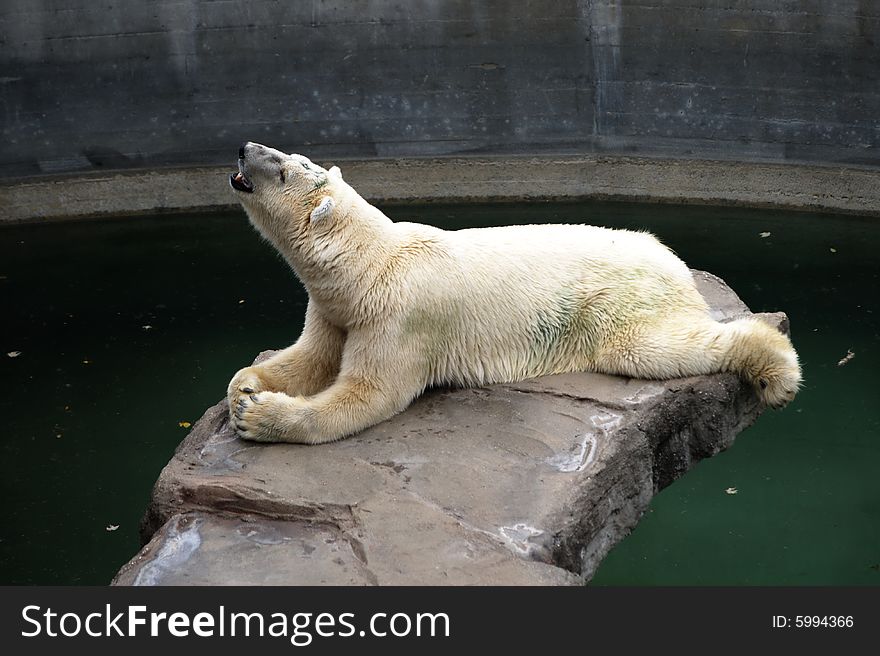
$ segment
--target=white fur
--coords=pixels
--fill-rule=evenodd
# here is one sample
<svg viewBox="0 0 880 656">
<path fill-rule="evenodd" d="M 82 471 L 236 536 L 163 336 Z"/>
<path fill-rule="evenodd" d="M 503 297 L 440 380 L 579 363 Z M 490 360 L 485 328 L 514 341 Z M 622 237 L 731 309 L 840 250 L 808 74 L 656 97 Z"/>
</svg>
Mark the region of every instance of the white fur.
<svg viewBox="0 0 880 656">
<path fill-rule="evenodd" d="M 338 439 L 397 414 L 429 385 L 446 384 L 473 386 L 578 370 L 660 379 L 733 370 L 754 384 L 763 401 L 779 407 L 795 397 L 801 373 L 789 338 L 751 318 L 723 325 L 712 320 L 685 264 L 650 234 L 582 225 L 531 225 L 449 231 L 413 223 L 394 223 L 345 184 L 337 166 L 327 171 L 301 156 L 284 154 L 257 144 L 248 144 L 241 169 L 254 184 L 254 193 L 237 192 L 254 226 L 282 253 L 305 285 L 310 297 L 304 330 L 298 342 L 260 365 L 240 370 L 230 383 L 228 397 L 235 427 L 243 437 L 256 440 L 318 443 Z"/>
<path fill-rule="evenodd" d="M 331 215 L 335 206 L 335 201 L 330 197 L 324 197 L 315 209 L 310 213 L 310 221 L 313 223 L 317 222 Z"/>
</svg>

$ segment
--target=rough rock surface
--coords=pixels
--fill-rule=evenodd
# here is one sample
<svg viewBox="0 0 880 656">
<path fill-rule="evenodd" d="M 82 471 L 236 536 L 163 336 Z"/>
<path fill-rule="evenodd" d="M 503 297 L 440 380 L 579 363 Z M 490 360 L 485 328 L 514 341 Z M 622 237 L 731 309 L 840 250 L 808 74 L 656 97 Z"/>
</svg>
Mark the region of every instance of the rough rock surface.
<svg viewBox="0 0 880 656">
<path fill-rule="evenodd" d="M 143 524 L 144 537 L 153 539 L 115 576 L 115 585 L 190 584 L 579 584 L 589 579 L 608 550 L 633 529 L 654 494 L 687 471 L 698 460 L 723 450 L 761 413 L 752 390 L 731 373 L 654 382 L 580 372 L 482 388 L 430 391 L 400 415 L 346 440 L 324 446 L 264 445 L 238 440 L 229 429 L 225 402 L 212 407 L 199 421 L 158 478 Z M 749 311 L 723 282 L 707 273 L 694 272 L 698 285 L 719 319 L 732 319 Z M 784 332 L 788 329 L 785 314 L 761 315 Z"/>
</svg>

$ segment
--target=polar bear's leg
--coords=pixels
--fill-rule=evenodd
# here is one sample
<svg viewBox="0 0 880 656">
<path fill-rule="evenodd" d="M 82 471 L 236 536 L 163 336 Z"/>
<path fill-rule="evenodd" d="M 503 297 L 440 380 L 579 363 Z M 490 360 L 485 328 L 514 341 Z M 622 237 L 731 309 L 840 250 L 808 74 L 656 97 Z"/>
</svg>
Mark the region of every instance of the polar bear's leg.
<svg viewBox="0 0 880 656">
<path fill-rule="evenodd" d="M 640 378 L 661 379 L 708 374 L 724 371 L 733 371 L 753 385 L 760 399 L 773 408 L 782 407 L 793 399 L 800 385 L 801 373 L 796 354 L 788 337 L 758 319 L 750 318 L 737 320 L 726 324 L 715 322 L 709 316 L 693 316 L 670 318 L 615 335 L 605 346 L 599 359 L 600 371 Z"/>
<path fill-rule="evenodd" d="M 315 394 L 331 385 L 339 371 L 345 336 L 342 330 L 326 321 L 310 302 L 307 310 L 303 332 L 295 344 L 277 353 L 262 363 L 241 369 L 231 380 L 226 394 L 231 413 L 238 405 L 239 400 L 257 392 L 270 391 L 283 392 L 291 396 L 305 396 Z"/>
<path fill-rule="evenodd" d="M 619 329 L 606 338 L 597 358 L 597 369 L 605 373 L 650 379 L 667 379 L 687 376 L 707 374 L 719 371 L 721 361 L 728 348 L 727 343 L 720 339 L 719 324 L 706 317 L 678 317 L 634 325 L 624 329 Z"/>
<path fill-rule="evenodd" d="M 400 343 L 394 343 L 384 347 L 374 334 L 350 335 L 346 342 L 342 368 L 334 383 L 327 389 L 311 397 L 293 396 L 269 391 L 247 395 L 238 400 L 233 412 L 233 425 L 242 437 L 257 441 L 317 444 L 338 440 L 387 419 L 401 411 L 424 389 L 424 378 L 411 363 L 417 360 Z"/>
</svg>

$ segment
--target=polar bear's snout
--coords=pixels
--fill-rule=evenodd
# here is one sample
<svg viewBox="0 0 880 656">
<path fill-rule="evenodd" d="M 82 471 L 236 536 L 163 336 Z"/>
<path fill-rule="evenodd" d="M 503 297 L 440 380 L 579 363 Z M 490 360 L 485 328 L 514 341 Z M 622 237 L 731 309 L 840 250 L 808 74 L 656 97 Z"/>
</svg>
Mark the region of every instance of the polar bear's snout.
<svg viewBox="0 0 880 656">
<path fill-rule="evenodd" d="M 288 156 L 281 152 L 253 142 L 245 142 L 239 147 L 238 156 L 238 172 L 230 175 L 230 185 L 237 191 L 250 194 L 255 191 L 255 182 L 259 181 L 264 184 L 268 181 L 273 179 L 281 183 L 285 182 L 284 163 Z"/>
<path fill-rule="evenodd" d="M 275 149 L 253 142 L 245 142 L 238 149 L 238 171 L 230 176 L 230 184 L 234 190 L 247 194 L 257 191 L 266 191 L 273 188 L 302 193 L 311 191 L 324 185 L 327 181 L 328 171 L 313 163 L 305 156 L 293 154 L 289 155 Z"/>
<path fill-rule="evenodd" d="M 254 189 L 253 183 L 247 175 L 245 169 L 246 148 L 250 145 L 249 142 L 241 145 L 239 149 L 238 158 L 238 171 L 230 176 L 230 184 L 234 190 L 245 193 L 253 193 Z"/>
</svg>

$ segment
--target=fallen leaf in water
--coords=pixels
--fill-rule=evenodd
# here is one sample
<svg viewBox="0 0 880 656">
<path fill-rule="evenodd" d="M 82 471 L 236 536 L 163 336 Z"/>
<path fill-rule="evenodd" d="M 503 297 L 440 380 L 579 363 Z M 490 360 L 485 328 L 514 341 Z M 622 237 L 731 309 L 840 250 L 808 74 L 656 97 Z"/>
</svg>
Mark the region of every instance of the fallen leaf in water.
<svg viewBox="0 0 880 656">
<path fill-rule="evenodd" d="M 21 355 L 22 352 L 18 351 L 12 351 L 7 353 L 7 356 L 11 358 L 15 358 Z"/>
<path fill-rule="evenodd" d="M 119 525 L 113 525 L 111 524 L 107 526 L 106 525 L 105 530 L 109 532 L 116 531 L 119 527 Z"/>
<path fill-rule="evenodd" d="M 855 354 L 849 348 L 846 355 L 837 363 L 837 366 L 843 366 L 853 359 Z"/>
<path fill-rule="evenodd" d="M 182 421 L 178 422 L 179 427 L 185 428 L 189 428 L 191 425 L 191 423 L 187 421 Z"/>
<path fill-rule="evenodd" d="M 771 236 L 771 232 L 767 231 L 765 232 L 758 233 L 761 238 L 766 238 L 770 236 Z"/>
<path fill-rule="evenodd" d="M 153 327 L 150 325 L 141 325 L 142 329 L 146 331 L 151 330 Z"/>
<path fill-rule="evenodd" d="M 246 302 L 244 301 L 246 300 L 242 299 L 237 302 L 240 304 L 242 304 Z"/>
<path fill-rule="evenodd" d="M 831 253 L 836 253 L 837 251 L 837 249 L 836 249 L 832 247 L 829 249 Z"/>
<path fill-rule="evenodd" d="M 91 364 L 91 361 L 87 359 L 85 359 L 81 362 L 84 364 Z"/>
<path fill-rule="evenodd" d="M 729 495 L 733 495 L 737 494 L 738 491 L 736 487 L 728 487 L 725 491 L 725 493 Z"/>
</svg>

